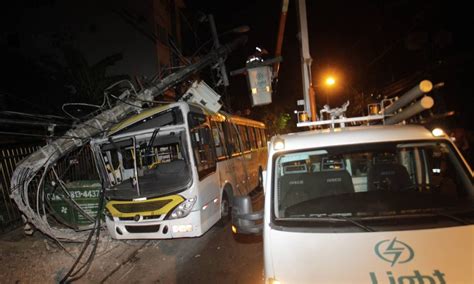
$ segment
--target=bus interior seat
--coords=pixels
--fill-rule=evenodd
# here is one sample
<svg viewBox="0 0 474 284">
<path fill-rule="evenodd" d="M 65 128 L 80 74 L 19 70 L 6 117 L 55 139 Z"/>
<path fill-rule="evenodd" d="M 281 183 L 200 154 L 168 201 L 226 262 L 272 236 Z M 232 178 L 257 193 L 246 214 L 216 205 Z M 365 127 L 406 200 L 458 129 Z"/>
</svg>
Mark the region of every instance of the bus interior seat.
<svg viewBox="0 0 474 284">
<path fill-rule="evenodd" d="M 154 170 L 157 175 L 179 175 L 185 172 L 187 168 L 186 162 L 182 159 L 176 159 L 169 162 L 162 163 L 158 164 Z"/>
<path fill-rule="evenodd" d="M 407 189 L 412 183 L 410 177 L 406 168 L 402 165 L 397 163 L 391 162 L 382 162 L 380 163 L 375 163 L 369 168 L 367 177 L 368 183 L 368 191 L 388 189 L 396 190 Z"/>
</svg>

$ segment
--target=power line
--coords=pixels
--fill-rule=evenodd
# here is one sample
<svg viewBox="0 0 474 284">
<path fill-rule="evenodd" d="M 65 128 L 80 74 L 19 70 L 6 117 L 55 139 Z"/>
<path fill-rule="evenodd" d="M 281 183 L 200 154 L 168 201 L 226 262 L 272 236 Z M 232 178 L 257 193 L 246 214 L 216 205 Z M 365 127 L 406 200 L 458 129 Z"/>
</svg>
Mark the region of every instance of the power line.
<svg viewBox="0 0 474 284">
<path fill-rule="evenodd" d="M 73 139 L 84 139 L 81 137 L 67 135 L 57 136 L 53 135 L 51 136 L 38 134 L 26 133 L 16 132 L 0 131 L 0 134 L 15 136 L 37 137 L 48 139 L 50 138 L 54 138 Z"/>
<path fill-rule="evenodd" d="M 48 107 L 39 105 L 31 102 L 30 100 L 26 100 L 9 93 L 3 92 L 0 93 L 2 95 L 3 95 L 7 96 L 18 101 L 20 101 L 29 105 L 36 109 L 43 111 L 50 111 L 51 109 L 51 107 L 49 105 Z"/>
</svg>

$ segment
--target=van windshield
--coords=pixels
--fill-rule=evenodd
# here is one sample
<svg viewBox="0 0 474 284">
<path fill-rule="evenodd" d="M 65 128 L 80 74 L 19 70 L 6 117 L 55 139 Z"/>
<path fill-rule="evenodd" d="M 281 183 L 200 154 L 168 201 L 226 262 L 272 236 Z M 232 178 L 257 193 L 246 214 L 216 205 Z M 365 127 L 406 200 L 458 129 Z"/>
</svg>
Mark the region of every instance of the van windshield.
<svg viewBox="0 0 474 284">
<path fill-rule="evenodd" d="M 420 141 L 416 142 L 398 142 L 363 144 L 313 149 L 281 154 L 274 159 L 274 183 L 273 206 L 274 214 L 277 219 L 307 219 L 332 216 L 353 217 L 362 217 L 400 215 L 424 212 L 439 212 L 452 208 L 472 208 L 474 192 L 472 182 L 472 176 L 468 169 L 462 164 L 453 148 L 445 141 Z"/>
</svg>

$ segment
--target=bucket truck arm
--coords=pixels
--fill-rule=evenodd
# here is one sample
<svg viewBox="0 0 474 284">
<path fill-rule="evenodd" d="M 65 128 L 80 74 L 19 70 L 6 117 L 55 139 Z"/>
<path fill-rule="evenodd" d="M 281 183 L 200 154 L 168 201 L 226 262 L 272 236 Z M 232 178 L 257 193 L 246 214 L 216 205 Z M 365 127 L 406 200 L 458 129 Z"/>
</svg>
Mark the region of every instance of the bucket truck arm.
<svg viewBox="0 0 474 284">
<path fill-rule="evenodd" d="M 303 90 L 305 105 L 305 110 L 312 121 L 315 121 L 317 117 L 315 98 L 314 91 L 312 86 L 311 73 L 311 68 L 312 60 L 309 49 L 308 30 L 307 25 L 306 4 L 305 0 L 297 0 L 298 4 L 299 33 L 301 44 L 300 48 L 301 54 L 301 61 Z"/>
</svg>

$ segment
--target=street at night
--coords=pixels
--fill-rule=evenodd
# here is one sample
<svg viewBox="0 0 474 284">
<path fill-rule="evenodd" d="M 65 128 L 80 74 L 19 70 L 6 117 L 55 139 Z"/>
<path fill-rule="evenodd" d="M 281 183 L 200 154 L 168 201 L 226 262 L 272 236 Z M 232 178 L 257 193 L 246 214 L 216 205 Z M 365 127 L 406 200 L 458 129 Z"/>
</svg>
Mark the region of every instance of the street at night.
<svg viewBox="0 0 474 284">
<path fill-rule="evenodd" d="M 255 284 L 324 283 L 419 284 L 474 283 L 474 123 L 474 85 L 471 78 L 474 65 L 473 18 L 469 9 L 450 1 L 408 0 L 368 1 L 263 0 L 218 1 L 204 0 L 109 0 L 93 1 L 22 0 L 9 2 L 1 11 L 0 60 L 3 71 L 0 80 L 0 283 L 232 283 Z"/>
<path fill-rule="evenodd" d="M 120 241 L 104 238 L 90 271 L 81 279 L 76 283 L 229 283 L 263 283 L 263 262 L 262 241 L 261 237 L 245 237 L 235 240 L 231 232 L 230 225 L 224 227 L 214 227 L 203 236 L 199 238 L 168 240 L 152 240 Z M 37 235 L 33 237 L 12 240 L 11 236 L 4 236 L 0 243 L 2 247 L 0 275 L 3 283 L 57 283 L 62 274 L 72 265 L 74 259 L 52 243 L 47 244 L 42 237 Z M 74 248 L 76 252 L 80 245 L 68 245 L 68 249 Z M 23 268 L 28 265 L 28 269 Z"/>
</svg>

